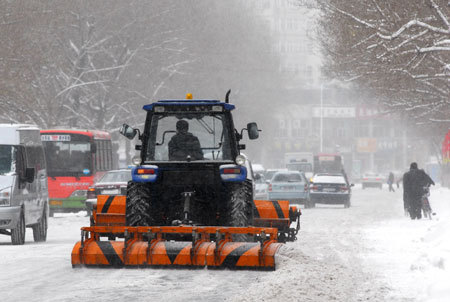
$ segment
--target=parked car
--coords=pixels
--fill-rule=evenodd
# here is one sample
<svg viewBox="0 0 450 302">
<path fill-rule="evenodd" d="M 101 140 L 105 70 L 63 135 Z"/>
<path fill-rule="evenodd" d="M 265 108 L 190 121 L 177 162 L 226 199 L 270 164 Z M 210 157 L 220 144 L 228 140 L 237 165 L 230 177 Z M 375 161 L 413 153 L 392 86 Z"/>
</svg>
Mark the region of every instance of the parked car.
<svg viewBox="0 0 450 302">
<path fill-rule="evenodd" d="M 49 204 L 46 163 L 39 129 L 35 125 L 15 124 L 0 124 L 0 234 L 9 235 L 13 245 L 23 245 L 25 242 L 25 236 L 26 228 L 32 228 L 34 241 L 39 242 L 46 241 L 47 235 L 49 211 Z"/>
<path fill-rule="evenodd" d="M 119 170 L 112 170 L 107 172 L 92 186 L 88 190 L 87 194 L 86 207 L 89 215 L 93 208 L 97 203 L 97 195 L 126 195 L 127 184 L 131 179 L 131 169 L 121 169 Z"/>
<path fill-rule="evenodd" d="M 309 206 L 314 208 L 316 203 L 329 204 L 343 204 L 346 208 L 350 207 L 351 203 L 351 188 L 355 184 L 349 184 L 345 179 L 344 175 L 340 174 L 316 174 L 313 178 L 310 187 L 310 202 Z"/>
<path fill-rule="evenodd" d="M 364 189 L 367 187 L 375 187 L 381 189 L 382 189 L 383 183 L 383 182 L 387 179 L 380 174 L 375 172 L 367 172 L 365 173 L 364 173 L 362 178 L 361 181 L 362 185 L 362 189 Z"/>
<path fill-rule="evenodd" d="M 305 177 L 304 173 L 296 171 L 284 171 L 275 173 L 270 182 L 268 188 L 268 192 L 269 200 L 289 200 L 290 203 L 309 204 L 309 189 L 308 182 Z"/>
<path fill-rule="evenodd" d="M 257 200 L 267 200 L 268 198 L 268 185 L 264 176 L 264 175 L 257 173 L 256 172 L 254 181 L 255 183 L 255 194 L 254 199 Z"/>
</svg>

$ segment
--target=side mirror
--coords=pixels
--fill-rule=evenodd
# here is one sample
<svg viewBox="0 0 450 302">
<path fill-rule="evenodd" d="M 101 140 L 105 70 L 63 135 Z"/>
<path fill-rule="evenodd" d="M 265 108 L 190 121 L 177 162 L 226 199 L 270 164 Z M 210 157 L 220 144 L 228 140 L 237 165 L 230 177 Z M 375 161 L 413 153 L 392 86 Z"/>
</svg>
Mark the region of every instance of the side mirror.
<svg viewBox="0 0 450 302">
<path fill-rule="evenodd" d="M 256 173 L 255 176 L 255 180 L 260 180 L 261 179 L 261 175 L 258 173 Z"/>
<path fill-rule="evenodd" d="M 259 136 L 259 131 L 256 123 L 252 122 L 247 124 L 247 128 L 249 139 L 254 140 L 252 139 L 257 139 Z"/>
<path fill-rule="evenodd" d="M 354 184 L 353 182 L 350 186 L 352 187 L 356 185 Z"/>
<path fill-rule="evenodd" d="M 33 168 L 26 168 L 25 175 L 25 181 L 29 183 L 32 183 L 34 181 L 35 169 Z"/>
<path fill-rule="evenodd" d="M 133 128 L 126 124 L 123 124 L 121 128 L 119 130 L 120 134 L 124 135 L 127 138 L 131 140 L 135 137 L 138 131 L 138 130 Z"/>
</svg>

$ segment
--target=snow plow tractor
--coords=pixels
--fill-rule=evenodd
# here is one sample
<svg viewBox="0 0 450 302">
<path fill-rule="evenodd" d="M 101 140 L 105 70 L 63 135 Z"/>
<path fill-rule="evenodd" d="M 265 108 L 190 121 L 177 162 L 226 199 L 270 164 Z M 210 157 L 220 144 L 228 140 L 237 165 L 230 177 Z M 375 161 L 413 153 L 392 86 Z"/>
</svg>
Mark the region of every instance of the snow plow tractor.
<svg viewBox="0 0 450 302">
<path fill-rule="evenodd" d="M 295 240 L 299 227 L 299 210 L 289 206 L 289 201 L 253 201 L 254 191 L 251 169 L 246 157 L 239 152 L 246 147 L 240 142 L 246 130 L 250 139 L 258 139 L 259 133 L 256 123 L 250 123 L 239 132 L 234 127 L 231 111 L 235 108 L 228 100 L 228 92 L 225 102 L 214 100 L 164 100 L 143 106 L 147 113 L 144 132 L 124 124 L 119 133 L 132 140 L 137 134 L 141 144 L 135 146 L 141 155 L 133 159 L 136 165 L 132 170 L 132 180 L 128 184 L 126 196 L 99 196 L 91 220 L 91 226 L 82 228 L 81 239 L 72 250 L 72 266 L 196 267 L 275 270 L 275 253 L 286 240 Z M 297 228 L 289 228 L 293 221 L 297 221 Z"/>
</svg>

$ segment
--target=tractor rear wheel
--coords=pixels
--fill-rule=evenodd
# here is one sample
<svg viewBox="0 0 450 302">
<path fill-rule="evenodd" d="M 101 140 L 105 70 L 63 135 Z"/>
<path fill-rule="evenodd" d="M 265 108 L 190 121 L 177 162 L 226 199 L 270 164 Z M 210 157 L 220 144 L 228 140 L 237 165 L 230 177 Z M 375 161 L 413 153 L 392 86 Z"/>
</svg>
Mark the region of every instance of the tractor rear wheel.
<svg viewBox="0 0 450 302">
<path fill-rule="evenodd" d="M 252 185 L 251 181 L 248 180 L 243 183 L 233 184 L 230 188 L 230 193 L 228 202 L 228 206 L 226 216 L 226 226 L 241 227 L 247 227 L 251 225 L 253 221 L 253 202 Z M 234 241 L 251 241 L 250 235 L 240 234 L 236 234 L 232 236 Z"/>
<path fill-rule="evenodd" d="M 126 209 L 126 226 L 148 226 L 152 225 L 150 209 L 151 201 L 151 193 L 149 185 L 142 183 L 137 183 L 130 181 L 127 186 Z"/>
</svg>

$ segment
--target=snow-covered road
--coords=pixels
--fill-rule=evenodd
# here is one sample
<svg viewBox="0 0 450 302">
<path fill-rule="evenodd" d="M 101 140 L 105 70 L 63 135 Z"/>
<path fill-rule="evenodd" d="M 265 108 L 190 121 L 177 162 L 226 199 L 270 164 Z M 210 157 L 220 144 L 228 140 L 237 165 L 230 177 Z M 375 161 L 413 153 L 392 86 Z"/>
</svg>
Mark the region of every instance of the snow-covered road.
<svg viewBox="0 0 450 302">
<path fill-rule="evenodd" d="M 346 210 L 341 206 L 328 206 L 320 205 L 314 209 L 303 209 L 302 228 L 298 241 L 283 246 L 277 258 L 277 270 L 273 272 L 214 270 L 134 269 L 71 269 L 70 254 L 73 246 L 80 236 L 80 227 L 89 223 L 83 213 L 62 215 L 50 218 L 48 240 L 44 243 L 33 243 L 31 229 L 27 229 L 26 246 L 12 246 L 8 236 L 0 236 L 0 289 L 2 301 L 122 301 L 130 299 L 138 301 L 328 301 L 450 301 L 449 276 L 450 247 L 447 242 L 450 226 L 450 191 L 446 189 L 432 189 L 431 202 L 438 214 L 434 220 L 411 221 L 404 216 L 400 190 L 392 194 L 386 190 L 370 189 L 362 190 L 358 185 L 353 192 L 352 207 Z"/>
</svg>

